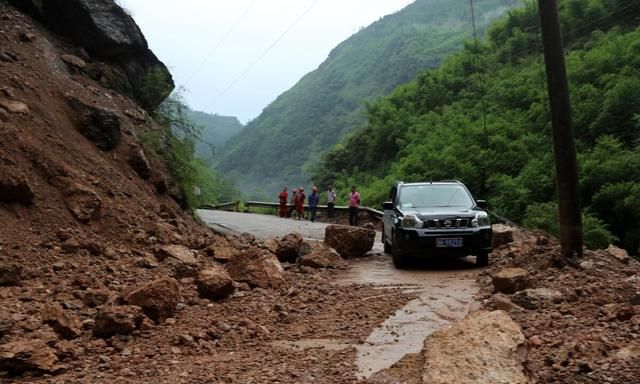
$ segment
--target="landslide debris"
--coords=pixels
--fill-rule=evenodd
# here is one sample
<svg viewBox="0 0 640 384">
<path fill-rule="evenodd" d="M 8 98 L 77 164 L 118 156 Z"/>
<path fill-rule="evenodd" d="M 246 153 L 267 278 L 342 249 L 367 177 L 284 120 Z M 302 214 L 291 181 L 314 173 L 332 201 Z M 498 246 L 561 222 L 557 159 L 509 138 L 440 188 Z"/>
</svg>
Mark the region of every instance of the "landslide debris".
<svg viewBox="0 0 640 384">
<path fill-rule="evenodd" d="M 546 383 L 636 383 L 640 377 L 640 319 L 640 264 L 628 256 L 625 251 L 613 246 L 606 250 L 585 251 L 583 258 L 565 261 L 561 258 L 559 245 L 555 240 L 542 233 L 533 234 L 512 228 L 514 242 L 504 244 L 493 252 L 491 265 L 481 277 L 484 306 L 489 309 L 504 309 L 522 329 L 529 349 L 525 367 L 533 382 Z"/>
</svg>

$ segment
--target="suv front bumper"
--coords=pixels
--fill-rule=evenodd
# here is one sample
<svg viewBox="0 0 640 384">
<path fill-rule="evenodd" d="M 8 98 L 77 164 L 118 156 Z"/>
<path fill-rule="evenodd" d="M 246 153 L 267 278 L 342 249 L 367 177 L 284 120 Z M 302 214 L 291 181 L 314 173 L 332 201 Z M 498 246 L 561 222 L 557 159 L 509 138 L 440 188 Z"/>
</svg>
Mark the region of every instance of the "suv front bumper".
<svg viewBox="0 0 640 384">
<path fill-rule="evenodd" d="M 487 253 L 492 251 L 492 231 L 491 227 L 482 227 L 478 228 L 469 228 L 445 230 L 434 230 L 415 228 L 397 228 L 394 241 L 398 252 L 404 255 L 419 256 L 436 256 L 440 255 L 456 257 L 471 255 L 477 255 L 481 253 Z M 437 247 L 438 239 L 462 239 L 462 246 L 452 247 Z"/>
</svg>

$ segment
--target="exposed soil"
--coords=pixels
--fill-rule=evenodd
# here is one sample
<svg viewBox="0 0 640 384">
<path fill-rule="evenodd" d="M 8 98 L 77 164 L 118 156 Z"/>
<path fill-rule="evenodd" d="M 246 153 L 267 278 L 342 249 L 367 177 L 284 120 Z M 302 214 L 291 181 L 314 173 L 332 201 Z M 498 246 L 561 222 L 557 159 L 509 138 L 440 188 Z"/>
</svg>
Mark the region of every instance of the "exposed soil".
<svg viewBox="0 0 640 384">
<path fill-rule="evenodd" d="M 211 383 L 421 383 L 422 354 L 411 353 L 390 368 L 365 379 L 359 379 L 359 355 L 374 333 L 401 309 L 424 295 L 411 278 L 381 287 L 379 282 L 348 280 L 349 273 L 339 270 L 317 270 L 285 264 L 284 283 L 272 288 L 250 288 L 247 283 L 233 283 L 233 295 L 213 301 L 201 297 L 193 277 L 202 269 L 219 265 L 223 251 L 243 253 L 261 245 L 250 236 L 237 236 L 224 240 L 186 214 L 170 196 L 171 179 L 162 163 L 149 157 L 149 174 L 130 158 L 139 150 L 139 134 L 158 129 L 135 103 L 88 77 L 80 62 L 91 63 L 91 57 L 51 35 L 0 0 L 0 382 L 79 383 Z M 621 261 L 606 252 L 587 252 L 584 258 L 570 263 L 558 263 L 558 246 L 547 237 L 519 234 L 515 242 L 495 250 L 489 268 L 479 277 L 481 304 L 491 310 L 497 306 L 490 277 L 504 267 L 520 267 L 529 271 L 533 287 L 555 290 L 560 296 L 526 309 L 511 303 L 519 293 L 505 295 L 511 317 L 521 326 L 530 347 L 525 366 L 534 383 L 635 383 L 640 377 L 640 268 L 635 260 Z M 138 306 L 124 307 L 132 290 L 160 278 L 177 288 L 167 313 L 141 315 Z M 121 137 L 111 136 L 104 146 L 79 130 L 90 107 L 107 110 L 119 117 Z M 100 313 L 113 307 L 135 316 L 135 327 L 111 336 L 94 336 Z M 181 246 L 175 258 L 162 256 L 161 245 Z M 363 262 L 376 263 L 387 256 L 379 255 Z M 457 319 L 441 310 L 441 318 Z M 170 299 L 160 294 L 150 298 Z"/>
<path fill-rule="evenodd" d="M 490 275 L 505 267 L 522 267 L 530 273 L 533 288 L 546 288 L 559 292 L 561 297 L 538 305 L 534 308 L 525 309 L 517 306 L 509 312 L 511 317 L 521 326 L 530 346 L 526 368 L 536 383 L 631 383 L 640 381 L 640 263 L 630 258 L 617 259 L 605 251 L 586 251 L 583 258 L 566 263 L 561 260 L 559 246 L 554 240 L 542 234 L 536 235 L 520 233 L 515 242 L 494 251 L 492 264 L 481 279 L 483 290 L 484 306 L 495 309 Z"/>
</svg>

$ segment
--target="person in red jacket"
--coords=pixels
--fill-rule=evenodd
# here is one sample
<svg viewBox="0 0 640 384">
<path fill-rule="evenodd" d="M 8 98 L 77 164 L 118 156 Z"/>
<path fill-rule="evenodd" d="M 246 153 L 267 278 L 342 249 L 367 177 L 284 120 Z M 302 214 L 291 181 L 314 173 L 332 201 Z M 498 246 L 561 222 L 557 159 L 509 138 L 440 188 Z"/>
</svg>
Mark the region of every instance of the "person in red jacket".
<svg viewBox="0 0 640 384">
<path fill-rule="evenodd" d="M 280 192 L 279 197 L 279 216 L 282 217 L 286 217 L 288 213 L 288 209 L 287 205 L 288 197 L 287 187 L 285 186 L 283 190 Z"/>
<path fill-rule="evenodd" d="M 297 194 L 296 195 L 295 200 L 295 204 L 297 215 L 298 220 L 300 220 L 304 218 L 304 204 L 306 196 L 305 196 L 304 192 L 304 188 L 300 187 Z"/>
</svg>

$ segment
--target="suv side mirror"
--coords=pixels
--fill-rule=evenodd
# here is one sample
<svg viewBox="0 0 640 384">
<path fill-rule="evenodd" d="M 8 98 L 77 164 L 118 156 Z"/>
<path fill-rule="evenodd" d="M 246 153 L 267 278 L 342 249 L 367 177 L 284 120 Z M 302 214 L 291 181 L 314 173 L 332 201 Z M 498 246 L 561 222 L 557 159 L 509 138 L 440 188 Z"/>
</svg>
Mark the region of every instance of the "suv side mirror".
<svg viewBox="0 0 640 384">
<path fill-rule="evenodd" d="M 476 203 L 479 208 L 487 210 L 487 201 L 485 200 L 476 200 Z"/>
<path fill-rule="evenodd" d="M 383 206 L 383 210 L 393 210 L 394 208 L 393 202 L 389 201 L 385 202 L 384 202 L 382 206 Z"/>
</svg>

